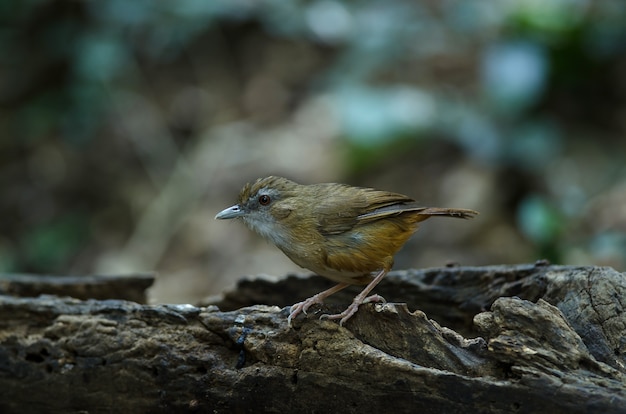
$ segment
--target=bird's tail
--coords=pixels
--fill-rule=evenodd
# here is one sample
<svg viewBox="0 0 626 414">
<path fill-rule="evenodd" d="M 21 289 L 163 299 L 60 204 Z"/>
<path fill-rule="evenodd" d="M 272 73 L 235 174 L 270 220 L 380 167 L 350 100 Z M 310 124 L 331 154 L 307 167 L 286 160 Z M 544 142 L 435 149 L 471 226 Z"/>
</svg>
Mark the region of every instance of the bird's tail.
<svg viewBox="0 0 626 414">
<path fill-rule="evenodd" d="M 434 216 L 444 216 L 468 219 L 480 214 L 474 210 L 466 209 L 450 208 L 428 207 L 423 207 L 412 204 L 395 204 L 383 207 L 357 217 L 358 221 L 367 222 L 387 218 L 402 216 L 411 217 L 414 222 L 420 222 Z"/>
<path fill-rule="evenodd" d="M 431 207 L 427 207 L 420 211 L 419 212 L 420 215 L 429 216 L 437 216 L 452 217 L 464 219 L 470 219 L 474 217 L 480 213 L 476 211 L 468 209 L 450 208 Z"/>
</svg>

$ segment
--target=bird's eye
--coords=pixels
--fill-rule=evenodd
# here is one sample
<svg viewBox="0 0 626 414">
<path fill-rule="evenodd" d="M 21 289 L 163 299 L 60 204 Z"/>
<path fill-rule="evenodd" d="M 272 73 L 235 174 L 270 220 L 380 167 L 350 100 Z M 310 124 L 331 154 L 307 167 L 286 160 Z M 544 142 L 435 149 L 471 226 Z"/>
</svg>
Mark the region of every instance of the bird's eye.
<svg viewBox="0 0 626 414">
<path fill-rule="evenodd" d="M 271 198 L 267 195 L 262 195 L 260 196 L 259 196 L 258 200 L 261 205 L 266 206 L 270 204 L 271 200 Z"/>
</svg>

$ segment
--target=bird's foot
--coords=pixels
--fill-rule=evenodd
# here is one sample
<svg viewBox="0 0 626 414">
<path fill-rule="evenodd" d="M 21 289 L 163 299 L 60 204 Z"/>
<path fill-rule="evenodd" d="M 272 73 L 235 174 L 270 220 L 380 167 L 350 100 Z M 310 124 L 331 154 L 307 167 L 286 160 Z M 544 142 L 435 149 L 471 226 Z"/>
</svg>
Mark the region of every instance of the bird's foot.
<svg viewBox="0 0 626 414">
<path fill-rule="evenodd" d="M 364 304 L 367 303 L 387 303 L 387 302 L 384 297 L 381 296 L 377 294 L 375 294 L 365 298 L 362 303 Z"/>
<path fill-rule="evenodd" d="M 336 319 L 340 319 L 339 324 L 341 326 L 350 318 L 356 313 L 359 307 L 362 302 L 353 302 L 347 309 L 340 313 L 331 315 L 327 314 L 322 315 L 319 319 L 328 319 L 332 320 Z"/>
<path fill-rule="evenodd" d="M 319 294 L 317 294 L 301 302 L 299 302 L 291 306 L 289 315 L 287 320 L 288 322 L 288 326 L 291 327 L 291 322 L 298 314 L 302 313 L 307 314 L 307 310 L 314 304 L 319 304 L 323 303 L 323 298 L 321 298 Z"/>
<path fill-rule="evenodd" d="M 386 303 L 386 300 L 381 296 L 376 294 L 365 298 L 361 301 L 357 298 L 347 309 L 340 313 L 331 315 L 325 314 L 320 317 L 320 319 L 340 319 L 339 324 L 341 326 L 356 313 L 358 309 L 361 304 L 370 303 Z"/>
<path fill-rule="evenodd" d="M 346 283 L 340 283 L 336 285 L 305 300 L 305 301 L 294 304 L 290 309 L 290 313 L 288 317 L 288 326 L 292 327 L 291 326 L 291 320 L 296 317 L 300 313 L 306 314 L 309 307 L 315 304 L 319 304 L 323 303 L 324 299 L 333 294 L 343 289 L 349 285 Z"/>
</svg>

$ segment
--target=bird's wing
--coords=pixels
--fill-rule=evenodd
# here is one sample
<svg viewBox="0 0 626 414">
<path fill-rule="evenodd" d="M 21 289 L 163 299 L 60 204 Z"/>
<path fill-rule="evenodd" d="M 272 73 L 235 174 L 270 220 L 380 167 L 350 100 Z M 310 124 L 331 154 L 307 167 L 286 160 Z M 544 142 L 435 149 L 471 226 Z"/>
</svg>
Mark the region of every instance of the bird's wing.
<svg viewBox="0 0 626 414">
<path fill-rule="evenodd" d="M 318 230 L 325 235 L 340 234 L 350 230 L 360 223 L 377 220 L 381 218 L 395 215 L 407 210 L 402 207 L 415 202 L 408 197 L 401 194 L 370 189 L 352 187 L 334 184 L 337 188 L 325 193 L 333 194 L 332 198 L 317 200 L 315 207 L 318 219 Z"/>
</svg>

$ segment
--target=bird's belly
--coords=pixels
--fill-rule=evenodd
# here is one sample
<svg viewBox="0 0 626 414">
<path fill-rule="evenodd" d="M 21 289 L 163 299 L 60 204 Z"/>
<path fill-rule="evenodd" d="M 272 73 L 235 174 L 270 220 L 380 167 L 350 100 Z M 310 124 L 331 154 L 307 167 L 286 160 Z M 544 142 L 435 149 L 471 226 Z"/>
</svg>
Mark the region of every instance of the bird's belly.
<svg viewBox="0 0 626 414">
<path fill-rule="evenodd" d="M 281 249 L 293 262 L 302 267 L 310 270 L 319 275 L 338 283 L 359 284 L 366 284 L 373 279 L 371 273 L 380 269 L 383 266 L 375 266 L 370 270 L 371 265 L 365 269 L 344 269 L 329 266 L 327 254 L 325 251 L 308 249 L 306 253 L 302 252 L 297 252 L 293 250 L 293 245 L 291 249 Z"/>
<path fill-rule="evenodd" d="M 355 272 L 342 270 L 338 270 L 327 267 L 322 267 L 317 269 L 308 268 L 317 274 L 338 283 L 345 283 L 357 285 L 361 285 L 368 284 L 373 278 L 372 272 Z"/>
</svg>

